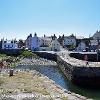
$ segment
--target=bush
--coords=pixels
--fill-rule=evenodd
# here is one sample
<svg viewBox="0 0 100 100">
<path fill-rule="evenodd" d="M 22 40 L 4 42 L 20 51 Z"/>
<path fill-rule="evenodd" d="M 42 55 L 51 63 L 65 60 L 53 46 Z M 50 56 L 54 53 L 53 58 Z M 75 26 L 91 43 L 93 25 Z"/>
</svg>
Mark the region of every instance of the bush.
<svg viewBox="0 0 100 100">
<path fill-rule="evenodd" d="M 30 58 L 34 55 L 33 54 L 31 51 L 23 51 L 21 55 L 21 56 L 25 57 Z"/>
</svg>

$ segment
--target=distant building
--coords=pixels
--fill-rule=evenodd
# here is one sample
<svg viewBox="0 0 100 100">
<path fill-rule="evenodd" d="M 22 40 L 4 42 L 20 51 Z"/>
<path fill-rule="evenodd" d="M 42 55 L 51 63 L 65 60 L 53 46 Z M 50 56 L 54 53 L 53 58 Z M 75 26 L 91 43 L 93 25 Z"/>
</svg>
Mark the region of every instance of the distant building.
<svg viewBox="0 0 100 100">
<path fill-rule="evenodd" d="M 64 33 L 63 36 L 60 36 L 59 34 L 58 42 L 59 42 L 61 46 L 65 46 L 63 45 L 64 43 L 63 44 L 64 40 Z"/>
<path fill-rule="evenodd" d="M 50 46 L 52 41 L 52 37 L 48 37 L 44 35 L 44 37 L 41 37 L 40 48 L 39 46 L 39 51 L 51 51 L 51 47 Z"/>
<path fill-rule="evenodd" d="M 77 46 L 76 51 L 83 52 L 81 51 L 86 50 L 86 45 L 84 41 L 82 41 L 78 44 L 78 48 Z"/>
<path fill-rule="evenodd" d="M 7 40 L 2 39 L 2 49 L 18 49 L 18 45 L 16 40 L 9 40 L 5 39 Z"/>
<path fill-rule="evenodd" d="M 50 45 L 52 41 L 52 37 L 48 37 L 44 35 L 45 36 L 41 38 L 41 47 L 46 47 L 50 46 Z"/>
<path fill-rule="evenodd" d="M 56 35 L 55 37 L 55 33 L 54 36 L 48 37 L 44 35 L 45 36 L 41 38 L 41 46 L 39 48 L 40 51 L 60 51 L 60 43 L 58 41 Z"/>
<path fill-rule="evenodd" d="M 76 38 L 76 49 L 78 47 L 81 42 L 83 42 L 86 46 L 86 51 L 90 51 L 90 38 L 81 38 L 83 39 L 79 38 Z"/>
<path fill-rule="evenodd" d="M 60 44 L 57 39 L 56 39 L 52 41 L 51 46 L 51 50 L 54 51 L 60 51 Z"/>
<path fill-rule="evenodd" d="M 26 40 L 26 48 L 34 51 L 34 50 L 37 51 L 59 51 L 60 49 L 60 44 L 57 40 L 57 37 L 55 35 L 50 37 L 46 37 L 45 34 L 43 38 L 42 36 L 41 38 L 37 36 L 36 32 L 34 35 L 34 37 L 31 36 L 33 35 L 29 35 L 27 39 Z"/>
<path fill-rule="evenodd" d="M 41 40 L 37 35 L 35 32 L 34 37 L 32 37 L 31 44 L 31 50 L 38 50 L 41 44 Z"/>
<path fill-rule="evenodd" d="M 96 33 L 94 33 L 94 34 L 90 39 L 90 50 L 95 51 L 98 49 L 99 49 L 100 41 L 100 31 L 96 31 Z"/>
<path fill-rule="evenodd" d="M 68 47 L 72 45 L 75 46 L 76 46 L 76 37 L 73 35 L 69 36 L 65 36 L 63 41 L 63 45 L 64 47 Z"/>
<path fill-rule="evenodd" d="M 30 50 L 34 50 L 32 51 L 37 50 L 38 50 L 41 44 L 41 40 L 37 35 L 35 32 L 34 37 L 32 37 L 32 34 L 29 35 L 26 40 L 26 48 Z"/>
<path fill-rule="evenodd" d="M 94 32 L 93 39 L 97 40 L 98 38 L 100 41 L 100 31 L 96 31 L 96 32 L 95 34 Z"/>
<path fill-rule="evenodd" d="M 98 45 L 98 41 L 94 39 L 90 40 L 90 45 L 93 46 L 94 46 Z"/>
<path fill-rule="evenodd" d="M 57 39 L 57 38 L 55 34 L 52 36 L 51 35 L 52 39 L 53 40 Z"/>
<path fill-rule="evenodd" d="M 26 48 L 31 50 L 31 46 L 32 38 L 32 34 L 30 34 L 27 38 L 25 42 L 26 46 Z"/>
<path fill-rule="evenodd" d="M 98 41 L 93 39 L 91 39 L 90 42 L 90 51 L 95 51 L 97 49 Z"/>
</svg>

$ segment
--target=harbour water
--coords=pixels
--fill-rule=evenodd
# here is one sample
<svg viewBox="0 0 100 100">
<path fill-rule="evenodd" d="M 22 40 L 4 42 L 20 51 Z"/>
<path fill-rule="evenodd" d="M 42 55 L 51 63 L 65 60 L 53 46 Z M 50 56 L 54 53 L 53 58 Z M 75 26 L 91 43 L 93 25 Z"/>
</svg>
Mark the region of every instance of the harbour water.
<svg viewBox="0 0 100 100">
<path fill-rule="evenodd" d="M 33 70 L 35 70 L 40 72 L 40 73 L 48 77 L 54 81 L 55 81 L 55 83 L 68 90 L 77 94 L 79 94 L 88 98 L 91 98 L 95 100 L 100 100 L 100 89 L 88 89 L 90 88 L 86 89 L 88 88 L 79 87 L 73 84 L 69 81 L 67 79 L 64 75 L 60 70 L 58 67 L 59 66 L 50 66 L 52 65 L 48 66 L 42 66 L 44 65 L 39 66 L 34 66 L 36 65 L 32 66 L 33 65 L 28 66 L 30 65 L 26 66 L 21 65 L 16 68 L 18 69 Z"/>
</svg>

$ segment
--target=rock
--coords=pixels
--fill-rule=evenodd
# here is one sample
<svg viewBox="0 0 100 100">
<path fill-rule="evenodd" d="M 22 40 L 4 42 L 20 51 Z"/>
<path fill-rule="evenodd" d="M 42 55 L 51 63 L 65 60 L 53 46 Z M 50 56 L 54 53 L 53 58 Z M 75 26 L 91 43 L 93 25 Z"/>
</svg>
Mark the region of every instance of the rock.
<svg viewBox="0 0 100 100">
<path fill-rule="evenodd" d="M 37 100 L 37 98 L 35 97 L 26 97 L 21 100 Z"/>
<path fill-rule="evenodd" d="M 0 100 L 16 100 L 16 99 L 9 97 L 2 97 L 4 98 L 0 98 Z"/>
</svg>

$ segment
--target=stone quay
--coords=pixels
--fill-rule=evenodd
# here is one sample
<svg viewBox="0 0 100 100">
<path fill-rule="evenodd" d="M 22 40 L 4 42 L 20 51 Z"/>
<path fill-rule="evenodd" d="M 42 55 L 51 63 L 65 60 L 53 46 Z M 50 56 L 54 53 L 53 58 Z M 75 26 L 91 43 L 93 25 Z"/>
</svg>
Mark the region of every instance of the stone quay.
<svg viewBox="0 0 100 100">
<path fill-rule="evenodd" d="M 82 86 L 86 86 L 95 87 L 93 86 L 97 87 L 100 86 L 100 62 L 87 62 L 90 64 L 86 64 L 86 61 L 84 60 L 80 60 L 69 56 L 70 54 L 70 52 L 65 50 L 63 51 L 57 52 L 43 51 L 35 52 L 38 56 L 48 59 L 56 61 L 59 67 L 64 74 L 67 78 L 69 80 L 75 84 Z"/>
</svg>

